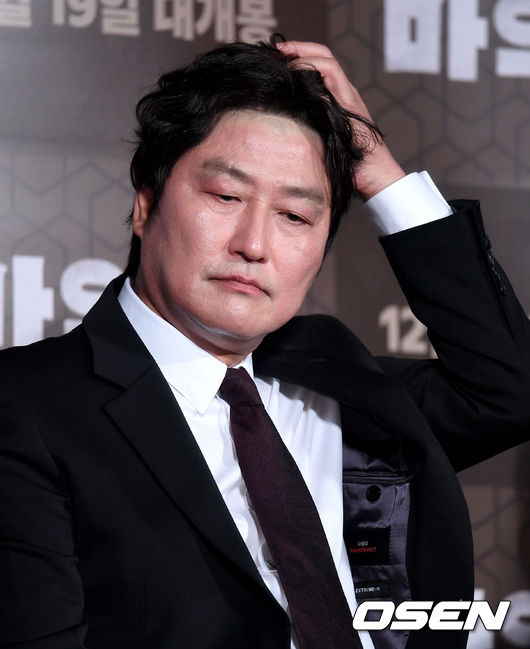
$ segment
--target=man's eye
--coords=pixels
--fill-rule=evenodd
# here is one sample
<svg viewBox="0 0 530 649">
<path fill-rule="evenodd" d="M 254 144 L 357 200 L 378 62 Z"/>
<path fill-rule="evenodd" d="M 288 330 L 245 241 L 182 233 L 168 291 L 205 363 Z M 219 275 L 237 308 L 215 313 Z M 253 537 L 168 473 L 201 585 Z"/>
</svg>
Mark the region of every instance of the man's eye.
<svg viewBox="0 0 530 649">
<path fill-rule="evenodd" d="M 223 202 L 230 202 L 235 201 L 238 199 L 237 198 L 233 196 L 220 194 L 216 194 L 217 198 Z"/>
<path fill-rule="evenodd" d="M 306 221 L 301 217 L 293 213 L 287 213 L 289 212 L 285 213 L 286 218 L 291 222 L 296 223 L 305 223 Z"/>
</svg>

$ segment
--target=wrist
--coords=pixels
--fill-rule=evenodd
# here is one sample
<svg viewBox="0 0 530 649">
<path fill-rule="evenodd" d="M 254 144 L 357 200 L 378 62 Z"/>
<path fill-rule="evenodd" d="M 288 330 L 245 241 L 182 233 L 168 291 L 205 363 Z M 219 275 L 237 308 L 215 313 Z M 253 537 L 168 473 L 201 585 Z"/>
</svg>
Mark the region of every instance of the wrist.
<svg viewBox="0 0 530 649">
<path fill-rule="evenodd" d="M 355 182 L 356 192 L 363 202 L 365 202 L 387 187 L 406 175 L 402 168 L 393 157 L 385 144 L 376 146 L 376 150 L 368 154 L 355 171 Z"/>
</svg>

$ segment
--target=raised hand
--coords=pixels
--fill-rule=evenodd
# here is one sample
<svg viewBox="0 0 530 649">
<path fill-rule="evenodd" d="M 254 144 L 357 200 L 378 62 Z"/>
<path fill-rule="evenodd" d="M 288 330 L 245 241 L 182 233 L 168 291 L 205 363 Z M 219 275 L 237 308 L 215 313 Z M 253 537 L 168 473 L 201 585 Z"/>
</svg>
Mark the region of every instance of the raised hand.
<svg viewBox="0 0 530 649">
<path fill-rule="evenodd" d="M 333 95 L 339 104 L 349 111 L 365 119 L 369 122 L 373 121 L 367 108 L 357 89 L 350 81 L 342 68 L 329 49 L 324 45 L 316 43 L 295 41 L 277 42 L 276 47 L 286 54 L 295 57 L 290 65 L 312 67 L 319 71 L 327 88 Z M 373 146 L 369 148 L 363 161 L 357 168 L 355 174 L 355 182 L 357 190 L 363 200 L 367 200 L 386 187 L 406 174 L 394 158 L 385 143 L 379 138 L 375 138 Z M 362 121 L 356 120 L 354 125 L 354 130 L 361 133 L 364 127 L 367 135 L 373 138 L 367 126 L 363 126 Z"/>
</svg>

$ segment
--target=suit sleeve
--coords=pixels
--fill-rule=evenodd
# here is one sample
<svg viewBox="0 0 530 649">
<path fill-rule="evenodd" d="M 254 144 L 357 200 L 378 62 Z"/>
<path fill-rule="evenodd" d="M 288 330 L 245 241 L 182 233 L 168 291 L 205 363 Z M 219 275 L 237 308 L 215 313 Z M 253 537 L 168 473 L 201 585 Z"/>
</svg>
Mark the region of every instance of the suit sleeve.
<svg viewBox="0 0 530 649">
<path fill-rule="evenodd" d="M 414 361 L 386 358 L 380 359 L 383 369 L 404 384 L 417 403 L 456 469 L 460 470 L 530 438 L 530 324 L 505 274 L 493 256 L 490 242 L 484 231 L 478 202 L 459 201 L 452 204 L 456 211 L 452 216 L 382 238 L 381 242 L 400 285 L 414 313 L 428 328 L 428 335 L 438 355 L 438 360 Z"/>
<path fill-rule="evenodd" d="M 74 550 L 70 504 L 67 486 L 63 482 L 58 468 L 39 437 L 38 424 L 30 413 L 31 405 L 17 403 L 17 396 L 9 387 L 0 382 L 0 647 L 35 649 L 83 649 L 84 645 L 85 626 L 83 622 L 83 591 Z"/>
</svg>

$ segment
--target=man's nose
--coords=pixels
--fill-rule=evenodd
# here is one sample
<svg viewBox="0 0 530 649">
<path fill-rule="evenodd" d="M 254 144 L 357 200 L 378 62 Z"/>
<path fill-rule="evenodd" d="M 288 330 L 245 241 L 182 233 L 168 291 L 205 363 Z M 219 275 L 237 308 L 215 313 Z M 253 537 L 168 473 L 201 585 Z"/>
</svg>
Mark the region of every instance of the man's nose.
<svg viewBox="0 0 530 649">
<path fill-rule="evenodd" d="M 266 206 L 260 204 L 256 205 L 248 205 L 239 214 L 231 240 L 228 251 L 232 254 L 238 255 L 250 262 L 263 262 L 267 260 L 268 256 L 268 235 L 269 219 Z"/>
</svg>

